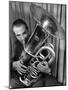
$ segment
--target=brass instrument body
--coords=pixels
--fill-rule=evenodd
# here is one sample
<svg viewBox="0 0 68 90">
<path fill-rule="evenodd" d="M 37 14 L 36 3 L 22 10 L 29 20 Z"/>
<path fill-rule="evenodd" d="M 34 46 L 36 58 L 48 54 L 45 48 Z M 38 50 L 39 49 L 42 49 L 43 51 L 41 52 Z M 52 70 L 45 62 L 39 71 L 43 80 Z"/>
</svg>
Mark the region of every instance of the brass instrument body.
<svg viewBox="0 0 68 90">
<path fill-rule="evenodd" d="M 45 41 L 49 38 L 49 34 L 47 32 L 46 34 L 46 30 L 45 32 L 40 25 L 37 25 L 34 31 L 28 41 L 26 45 L 25 47 L 24 45 L 24 50 L 26 54 L 27 56 L 27 54 L 32 57 L 30 61 L 29 62 L 29 66 L 27 66 L 27 69 L 25 74 L 24 74 L 20 77 L 19 78 L 19 79 L 24 85 L 29 86 L 33 83 L 37 81 L 41 75 L 41 71 L 39 70 L 37 66 L 42 62 L 43 62 L 47 63 L 51 57 L 53 57 L 54 56 L 55 58 L 55 53 L 53 49 L 52 47 L 51 49 L 51 46 L 48 42 L 46 46 L 45 44 Z M 51 71 L 49 67 L 48 69 L 48 74 L 50 74 L 50 70 Z M 49 57 L 52 52 L 52 54 L 50 58 L 49 59 Z M 25 60 L 24 62 L 26 62 Z"/>
</svg>

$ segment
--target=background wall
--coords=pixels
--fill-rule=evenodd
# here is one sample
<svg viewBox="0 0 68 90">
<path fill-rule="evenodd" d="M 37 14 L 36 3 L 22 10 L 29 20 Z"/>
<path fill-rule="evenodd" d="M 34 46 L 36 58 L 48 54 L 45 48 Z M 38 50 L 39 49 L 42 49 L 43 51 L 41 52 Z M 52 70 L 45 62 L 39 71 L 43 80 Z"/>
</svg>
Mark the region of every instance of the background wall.
<svg viewBox="0 0 68 90">
<path fill-rule="evenodd" d="M 10 43 L 10 48 L 11 46 L 10 51 L 11 51 L 10 54 L 10 58 L 14 56 L 14 52 L 15 46 L 14 41 L 15 43 L 15 38 L 12 31 L 12 25 L 13 21 L 14 21 L 19 18 L 21 18 L 25 20 L 29 28 L 30 35 L 34 29 L 35 25 L 36 24 L 31 15 L 30 10 L 30 4 L 32 3 L 19 2 L 13 1 L 15 2 L 11 1 L 9 3 L 9 33 L 11 33 L 9 37 Z M 53 72 L 53 76 L 55 76 L 59 82 L 64 83 L 62 84 L 66 84 L 66 59 L 65 55 L 66 55 L 65 49 L 65 45 L 62 43 L 65 41 L 60 40 L 62 41 L 57 41 L 57 45 L 55 46 L 57 46 L 56 51 L 56 61 Z M 38 5 L 46 10 L 53 15 L 58 22 L 64 30 L 65 32 L 66 30 L 66 5 L 52 4 L 48 4 L 44 3 L 46 4 L 40 3 L 42 4 L 38 3 L 34 3 L 37 5 Z"/>
</svg>

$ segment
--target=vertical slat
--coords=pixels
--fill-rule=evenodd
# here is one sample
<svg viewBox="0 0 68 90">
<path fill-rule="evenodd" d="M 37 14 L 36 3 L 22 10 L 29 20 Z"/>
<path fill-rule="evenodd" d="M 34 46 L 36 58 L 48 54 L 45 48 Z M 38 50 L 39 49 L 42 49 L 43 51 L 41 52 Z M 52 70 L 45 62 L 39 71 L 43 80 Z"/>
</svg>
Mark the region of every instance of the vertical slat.
<svg viewBox="0 0 68 90">
<path fill-rule="evenodd" d="M 56 57 L 55 61 L 56 61 L 55 65 L 55 69 L 54 76 L 57 77 L 57 71 L 59 70 L 57 70 L 58 58 L 59 54 L 58 56 L 59 52 L 58 54 L 59 48 L 59 39 L 56 38 L 56 48 L 55 46 Z"/>
<path fill-rule="evenodd" d="M 9 45 L 9 49 L 10 53 L 8 54 L 11 56 L 9 56 L 11 60 L 12 54 L 12 46 L 11 35 L 10 37 L 11 33 L 11 21 L 10 23 L 11 17 L 11 2 L 9 2 L 9 41 L 10 39 Z"/>
<path fill-rule="evenodd" d="M 57 67 L 58 61 L 58 57 L 59 45 L 59 39 L 56 38 L 55 45 L 55 64 L 53 70 L 53 76 L 57 77 Z"/>
<path fill-rule="evenodd" d="M 63 5 L 62 8 L 62 14 L 61 25 L 65 31 L 65 5 Z"/>
<path fill-rule="evenodd" d="M 48 4 L 48 12 L 50 12 L 50 4 Z"/>
<path fill-rule="evenodd" d="M 15 11 L 15 2 L 11 2 L 13 11 Z"/>
<path fill-rule="evenodd" d="M 14 4 L 15 8 L 14 12 L 15 16 L 15 21 L 17 19 L 17 15 L 16 6 L 16 0 L 15 2 L 15 6 Z"/>
<path fill-rule="evenodd" d="M 24 3 L 24 10 L 25 20 L 27 24 L 29 29 L 29 33 L 31 33 L 31 22 L 30 18 L 31 20 L 30 15 L 30 4 L 32 3 Z"/>
<path fill-rule="evenodd" d="M 61 25 L 66 33 L 65 29 L 66 31 L 66 24 L 65 26 L 66 22 L 66 19 L 65 21 L 66 17 L 66 6 L 64 4 L 62 7 L 62 14 Z M 64 55 L 63 66 L 63 82 L 65 85 L 66 81 L 66 60 L 65 55 L 66 57 L 65 53 L 64 51 L 64 53 L 65 57 Z M 65 35 L 66 35 L 66 34 L 65 33 Z"/>
<path fill-rule="evenodd" d="M 16 2 L 16 8 L 18 13 L 20 13 L 20 5 L 19 7 L 20 2 Z"/>
<path fill-rule="evenodd" d="M 12 14 L 11 12 L 11 17 L 14 21 L 15 19 L 15 2 L 11 2 L 11 10 Z"/>
<path fill-rule="evenodd" d="M 48 11 L 48 4 L 43 4 L 43 8 Z"/>
<path fill-rule="evenodd" d="M 63 83 L 63 71 L 64 59 L 64 53 L 65 45 L 65 41 L 64 40 L 60 40 L 60 49 L 59 58 L 59 62 L 58 75 L 58 81 L 62 83 Z"/>
<path fill-rule="evenodd" d="M 54 4 L 50 4 L 50 11 L 51 15 L 55 16 L 54 15 Z"/>
<path fill-rule="evenodd" d="M 20 2 L 16 2 L 16 12 L 17 18 L 20 18 L 21 17 L 20 10 Z"/>
<path fill-rule="evenodd" d="M 30 15 L 31 25 L 31 34 L 34 29 L 36 25 L 35 19 L 34 21 L 32 14 L 31 16 L 31 12 L 30 11 Z M 35 3 L 35 5 L 42 7 L 44 5 L 40 3 Z"/>
<path fill-rule="evenodd" d="M 47 9 L 46 4 L 43 4 L 43 8 L 46 10 Z"/>
<path fill-rule="evenodd" d="M 59 39 L 56 38 L 56 58 L 55 69 L 55 74 L 54 74 L 56 78 L 57 76 L 58 68 L 56 67 L 58 67 L 57 63 L 58 65 L 58 56 L 59 52 L 58 54 L 59 50 Z"/>
<path fill-rule="evenodd" d="M 64 67 L 63 71 L 64 69 L 63 74 L 63 84 L 66 85 L 66 77 L 67 79 L 66 73 L 67 75 L 66 68 L 66 64 L 67 66 L 66 61 L 66 48 L 65 46 L 64 58 Z"/>
<path fill-rule="evenodd" d="M 30 17 L 31 29 L 31 33 L 32 33 L 36 25 L 36 23 L 31 14 L 30 12 Z"/>
<path fill-rule="evenodd" d="M 53 11 L 55 19 L 57 18 L 57 14 L 59 13 L 57 13 L 58 9 L 57 11 L 58 5 L 56 4 L 54 4 L 54 13 Z"/>
<path fill-rule="evenodd" d="M 56 42 L 55 47 L 55 55 L 56 53 L 55 59 L 55 63 L 53 71 L 53 76 L 57 77 L 57 69 L 58 65 L 57 67 L 58 61 L 58 55 L 59 43 L 59 39 L 56 38 L 56 40 L 55 44 Z M 53 15 L 55 18 L 56 20 L 58 16 L 58 5 L 54 4 Z"/>
<path fill-rule="evenodd" d="M 15 16 L 17 20 L 20 16 L 19 15 L 20 10 L 19 12 L 20 8 L 19 10 L 19 2 L 15 2 Z"/>
<path fill-rule="evenodd" d="M 23 3 L 24 7 L 23 5 L 24 13 L 25 20 L 29 27 L 29 5 L 27 4 L 30 4 L 25 2 Z"/>
<path fill-rule="evenodd" d="M 11 40 L 11 44 L 12 52 L 11 57 L 15 56 L 14 55 L 15 46 L 14 43 L 15 41 L 12 30 L 12 24 L 15 19 L 15 2 L 10 2 L 10 6 L 9 10 L 10 8 L 9 13 L 10 13 L 9 16 L 10 28 L 9 27 L 10 31 L 11 34 L 10 35 Z"/>
<path fill-rule="evenodd" d="M 25 20 L 24 9 L 24 2 L 20 2 L 20 14 L 22 19 Z"/>
<path fill-rule="evenodd" d="M 60 25 L 61 21 L 61 5 L 58 5 L 58 11 L 57 15 L 58 13 L 57 20 Z"/>
<path fill-rule="evenodd" d="M 64 59 L 64 68 L 63 77 L 64 81 L 63 82 L 65 86 L 67 82 L 66 81 L 67 75 L 66 77 L 67 73 L 66 70 L 67 70 L 66 66 L 67 67 L 66 54 L 66 39 L 67 41 L 66 36 L 66 4 L 65 6 L 65 46 Z"/>
<path fill-rule="evenodd" d="M 58 70 L 58 81 L 62 83 L 63 83 L 63 73 L 64 67 L 63 69 L 64 65 L 64 54 L 65 44 L 65 40 L 60 40 L 60 44 L 59 48 L 60 48 L 59 58 L 58 63 L 59 61 Z M 65 23 L 63 20 L 63 18 L 65 18 L 63 15 L 63 5 L 61 5 L 60 14 L 60 23 L 62 27 L 63 23 L 64 22 Z M 64 12 L 64 14 L 65 14 L 65 13 Z M 63 22 L 62 23 L 62 21 L 63 21 Z"/>
<path fill-rule="evenodd" d="M 30 31 L 29 29 L 29 33 L 30 35 L 32 30 L 31 23 L 31 18 L 29 13 L 29 27 Z"/>
<path fill-rule="evenodd" d="M 57 62 L 57 69 L 56 67 L 57 71 L 57 79 L 60 80 L 58 79 L 59 75 L 59 71 L 58 73 L 59 69 L 59 59 L 60 49 L 60 45 L 59 47 L 60 43 L 59 39 L 57 39 L 57 48 L 56 46 L 57 50 L 56 60 Z M 56 19 L 59 24 L 61 24 L 61 5 L 57 5 L 57 15 Z"/>
</svg>

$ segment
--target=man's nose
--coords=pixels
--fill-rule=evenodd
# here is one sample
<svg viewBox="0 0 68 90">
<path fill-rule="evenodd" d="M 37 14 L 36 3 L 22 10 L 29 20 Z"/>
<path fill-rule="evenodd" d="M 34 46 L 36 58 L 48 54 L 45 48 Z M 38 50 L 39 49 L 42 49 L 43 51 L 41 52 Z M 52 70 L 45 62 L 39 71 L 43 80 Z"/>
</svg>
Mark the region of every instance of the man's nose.
<svg viewBox="0 0 68 90">
<path fill-rule="evenodd" d="M 23 36 L 21 33 L 19 37 L 22 38 Z"/>
</svg>

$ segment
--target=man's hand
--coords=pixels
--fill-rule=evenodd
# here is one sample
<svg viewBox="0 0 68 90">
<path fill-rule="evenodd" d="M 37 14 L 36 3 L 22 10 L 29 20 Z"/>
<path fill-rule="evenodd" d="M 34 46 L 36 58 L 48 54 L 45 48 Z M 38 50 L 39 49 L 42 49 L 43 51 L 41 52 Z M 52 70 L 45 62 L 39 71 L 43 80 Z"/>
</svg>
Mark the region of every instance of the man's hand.
<svg viewBox="0 0 68 90">
<path fill-rule="evenodd" d="M 46 73 L 50 73 L 51 69 L 49 67 L 47 62 L 45 61 L 41 62 L 37 65 L 37 66 L 40 71 Z"/>
<path fill-rule="evenodd" d="M 26 69 L 28 68 L 19 61 L 21 60 L 13 62 L 13 68 L 18 71 L 18 74 L 19 72 L 22 76 L 22 73 L 26 73 Z"/>
</svg>

